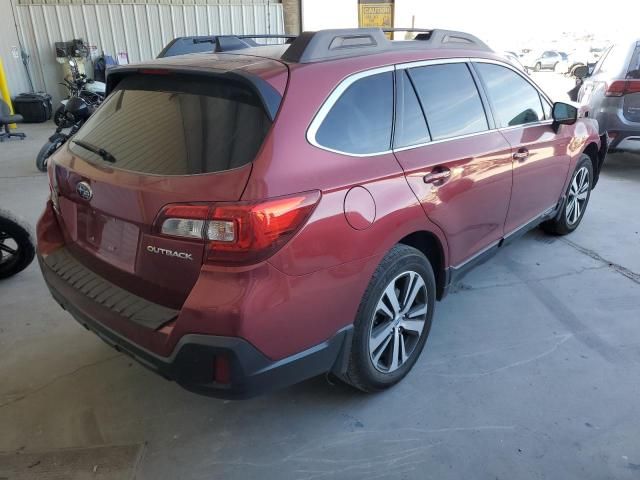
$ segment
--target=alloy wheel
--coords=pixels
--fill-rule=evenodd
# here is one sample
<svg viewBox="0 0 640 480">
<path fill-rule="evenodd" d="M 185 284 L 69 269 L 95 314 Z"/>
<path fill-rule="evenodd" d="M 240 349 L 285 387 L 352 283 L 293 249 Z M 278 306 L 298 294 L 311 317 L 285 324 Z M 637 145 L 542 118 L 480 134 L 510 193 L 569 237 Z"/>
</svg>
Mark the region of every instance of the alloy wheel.
<svg viewBox="0 0 640 480">
<path fill-rule="evenodd" d="M 374 313 L 369 336 L 369 353 L 371 361 L 376 370 L 385 373 L 390 373 L 395 371 L 407 362 L 415 350 L 425 327 L 428 309 L 427 300 L 427 290 L 425 282 L 421 275 L 413 271 L 407 271 L 395 277 L 386 287 L 379 300 Z"/>
<path fill-rule="evenodd" d="M 590 187 L 590 177 L 589 170 L 583 166 L 575 173 L 569 190 L 565 211 L 566 223 L 571 226 L 575 225 L 580 219 L 584 212 L 588 198 Z"/>
<path fill-rule="evenodd" d="M 14 260 L 18 257 L 18 253 L 19 247 L 15 240 L 8 234 L 4 232 L 0 231 L 0 265 L 8 264 Z"/>
</svg>

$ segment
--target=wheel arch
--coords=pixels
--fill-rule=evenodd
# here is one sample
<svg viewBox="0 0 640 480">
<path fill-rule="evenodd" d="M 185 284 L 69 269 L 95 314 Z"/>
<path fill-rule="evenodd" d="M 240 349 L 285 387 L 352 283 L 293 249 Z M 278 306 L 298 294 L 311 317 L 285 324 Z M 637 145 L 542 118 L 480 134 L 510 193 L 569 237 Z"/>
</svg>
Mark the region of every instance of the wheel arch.
<svg viewBox="0 0 640 480">
<path fill-rule="evenodd" d="M 600 170 L 604 156 L 601 159 L 600 150 L 595 142 L 590 142 L 583 151 L 583 154 L 587 155 L 591 160 L 593 170 L 594 180 L 592 186 L 592 190 L 597 183 L 599 178 Z"/>
<path fill-rule="evenodd" d="M 445 253 L 444 248 L 438 236 L 431 232 L 423 230 L 414 232 L 403 237 L 396 243 L 407 245 L 417 249 L 425 255 L 429 261 L 433 269 L 436 282 L 436 298 L 439 300 L 443 298 L 447 282 L 446 268 L 445 263 Z"/>
</svg>

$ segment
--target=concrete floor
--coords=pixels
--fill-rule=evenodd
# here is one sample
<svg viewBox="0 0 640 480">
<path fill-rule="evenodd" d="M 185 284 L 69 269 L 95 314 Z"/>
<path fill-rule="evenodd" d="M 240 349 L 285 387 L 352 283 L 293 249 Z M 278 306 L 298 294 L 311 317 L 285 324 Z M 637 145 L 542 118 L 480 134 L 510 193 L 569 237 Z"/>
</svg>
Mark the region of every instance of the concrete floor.
<svg viewBox="0 0 640 480">
<path fill-rule="evenodd" d="M 365 395 L 318 378 L 269 395 L 240 403 L 195 396 L 160 378 L 110 348 L 82 328 L 50 298 L 36 265 L 0 285 L 0 453 L 0 478 L 209 479 L 437 478 L 514 479 L 640 479 L 640 214 L 640 156 L 610 156 L 579 231 L 566 238 L 548 237 L 535 230 L 469 275 L 453 294 L 439 304 L 428 345 L 411 374 L 394 389 L 377 395 Z M 0 143 L 0 204 L 34 223 L 49 192 L 44 175 L 35 171 L 34 156 L 53 127 L 46 125 L 27 126 L 28 140 Z"/>
</svg>

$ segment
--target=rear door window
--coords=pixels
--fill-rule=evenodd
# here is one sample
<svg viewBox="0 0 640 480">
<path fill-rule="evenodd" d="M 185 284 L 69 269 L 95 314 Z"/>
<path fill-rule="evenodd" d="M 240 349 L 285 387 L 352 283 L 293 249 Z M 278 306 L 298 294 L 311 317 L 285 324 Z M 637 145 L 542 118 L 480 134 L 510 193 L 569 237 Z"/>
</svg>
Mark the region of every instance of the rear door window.
<svg viewBox="0 0 640 480">
<path fill-rule="evenodd" d="M 502 128 L 527 124 L 542 121 L 545 117 L 540 96 L 536 88 L 521 76 L 510 69 L 499 65 L 484 63 L 476 63 L 475 66 L 485 86 L 496 117 L 497 125 Z"/>
<path fill-rule="evenodd" d="M 333 105 L 319 127 L 315 135 L 315 141 L 321 146 L 340 152 L 350 154 L 372 154 L 384 152 L 390 150 L 393 114 L 393 72 L 385 72 L 365 77 L 356 81 L 350 85 Z"/>
<path fill-rule="evenodd" d="M 435 140 L 443 139 L 480 132 L 488 130 L 488 123 L 481 99 L 474 80 L 468 67 L 465 63 L 450 63 L 452 64 L 433 65 L 409 69 L 409 74 L 414 84 L 425 113 L 431 136 Z"/>
<path fill-rule="evenodd" d="M 398 72 L 397 81 L 397 107 L 394 140 L 394 148 L 400 148 L 421 144 L 429 141 L 430 137 L 425 117 L 414 88 L 406 70 L 402 70 Z"/>
<path fill-rule="evenodd" d="M 70 148 L 73 153 L 92 162 L 105 164 L 115 168 L 148 174 L 165 175 L 186 175 L 225 171 L 242 166 L 253 161 L 272 123 L 256 94 L 247 87 L 231 82 L 203 76 L 157 75 L 134 75 L 123 79 L 99 109 L 89 119 L 73 139 L 106 151 L 116 160 L 112 163 L 76 143 L 71 142 Z"/>
</svg>

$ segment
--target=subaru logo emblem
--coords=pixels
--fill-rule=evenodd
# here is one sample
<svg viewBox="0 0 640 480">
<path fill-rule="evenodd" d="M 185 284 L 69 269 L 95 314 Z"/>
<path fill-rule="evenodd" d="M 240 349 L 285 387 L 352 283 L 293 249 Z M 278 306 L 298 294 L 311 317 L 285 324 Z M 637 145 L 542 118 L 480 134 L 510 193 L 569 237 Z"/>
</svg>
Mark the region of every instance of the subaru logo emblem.
<svg viewBox="0 0 640 480">
<path fill-rule="evenodd" d="M 80 197 L 84 200 L 88 201 L 92 199 L 93 195 L 93 192 L 90 186 L 87 182 L 82 181 L 78 183 L 76 187 L 76 191 Z"/>
</svg>

